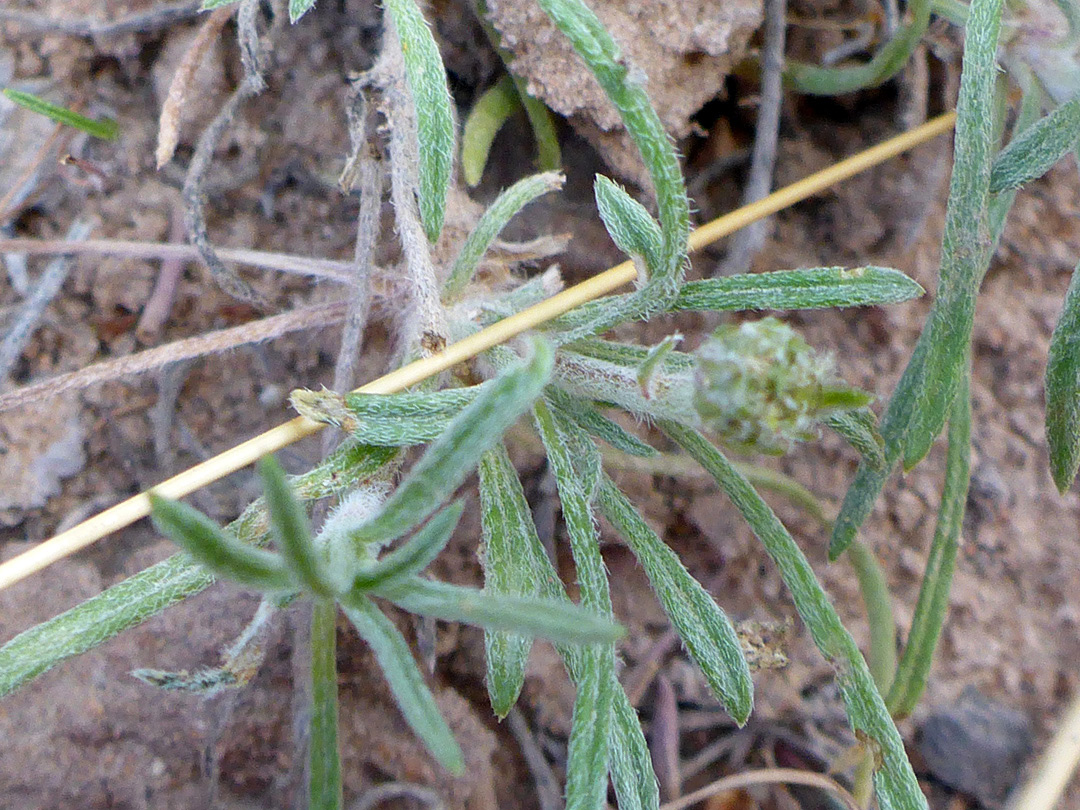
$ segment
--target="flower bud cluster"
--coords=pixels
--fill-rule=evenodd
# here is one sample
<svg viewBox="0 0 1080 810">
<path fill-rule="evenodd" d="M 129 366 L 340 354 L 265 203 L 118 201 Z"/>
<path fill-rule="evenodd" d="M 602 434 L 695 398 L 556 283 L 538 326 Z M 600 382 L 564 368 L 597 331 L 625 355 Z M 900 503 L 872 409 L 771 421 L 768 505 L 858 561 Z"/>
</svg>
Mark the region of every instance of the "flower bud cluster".
<svg viewBox="0 0 1080 810">
<path fill-rule="evenodd" d="M 768 453 L 782 453 L 790 450 L 795 442 L 816 438 L 818 422 L 829 414 L 867 404 L 869 396 L 846 385 L 836 376 L 833 355 L 816 351 L 788 325 L 772 316 L 760 320 L 721 327 L 697 351 L 694 405 L 706 429 L 733 445 Z"/>
</svg>

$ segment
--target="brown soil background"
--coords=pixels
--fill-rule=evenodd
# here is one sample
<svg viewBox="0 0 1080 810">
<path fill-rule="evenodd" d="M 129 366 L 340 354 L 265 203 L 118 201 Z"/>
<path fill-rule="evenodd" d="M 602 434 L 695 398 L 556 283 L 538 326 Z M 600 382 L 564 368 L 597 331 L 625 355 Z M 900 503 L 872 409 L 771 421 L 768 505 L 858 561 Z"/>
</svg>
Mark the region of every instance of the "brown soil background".
<svg viewBox="0 0 1080 810">
<path fill-rule="evenodd" d="M 1022 736 L 1007 722 L 1013 712 L 1030 722 L 1035 750 L 1044 743 L 1064 702 L 1080 687 L 1080 554 L 1077 492 L 1058 497 L 1049 476 L 1043 429 L 1043 375 L 1047 346 L 1080 245 L 1076 167 L 1068 161 L 1021 194 L 980 298 L 975 333 L 973 479 L 950 613 L 926 698 L 901 728 L 934 807 L 993 807 L 1030 764 L 995 758 L 994 743 Z M 0 808 L 273 808 L 294 806 L 300 766 L 293 745 L 291 634 L 298 616 L 282 621 L 265 666 L 248 689 L 208 701 L 156 691 L 127 675 L 134 668 L 192 669 L 212 665 L 254 611 L 253 597 L 222 584 L 102 647 L 66 663 L 0 703 Z M 114 382 L 0 415 L 0 555 L 6 558 L 64 526 L 289 417 L 283 396 L 293 387 L 329 383 L 338 336 L 334 328 L 313 331 L 199 360 L 182 377 L 165 453 L 154 452 L 152 410 L 165 388 L 151 377 Z M 276 39 L 269 90 L 246 105 L 219 148 L 208 215 L 214 244 L 344 259 L 350 257 L 357 203 L 334 186 L 349 145 L 342 107 L 345 73 L 369 66 L 380 15 L 368 0 L 327 1 Z M 15 235 L 59 239 L 77 216 L 94 222 L 92 237 L 168 241 L 179 212 L 180 169 L 152 170 L 160 96 L 196 25 L 188 20 L 148 33 L 89 38 L 38 34 L 0 22 L 0 77 L 117 117 L 123 133 L 117 144 L 74 139 L 66 148 L 107 174 L 103 188 L 85 188 L 73 172 L 46 171 L 12 223 Z M 437 634 L 435 689 L 469 760 L 466 778 L 454 780 L 439 771 L 404 726 L 362 645 L 343 627 L 338 637 L 346 801 L 385 781 L 407 781 L 433 787 L 451 808 L 539 807 L 519 746 L 485 704 L 482 636 L 475 630 L 443 626 Z M 700 222 L 736 205 L 753 118 L 754 84 L 724 75 L 755 42 L 759 5 L 651 0 L 628 12 L 618 3 L 595 3 L 635 61 L 646 66 L 666 125 L 679 137 Z M 776 217 L 754 270 L 875 263 L 899 268 L 934 290 L 948 168 L 948 139 L 943 138 Z M 526 0 L 490 2 L 535 91 L 568 120 L 560 124 L 568 181 L 566 193 L 538 204 L 513 227 L 516 238 L 571 231 L 575 238 L 559 262 L 568 281 L 578 280 L 619 260 L 590 204 L 592 173 L 605 170 L 632 184 L 639 173 L 609 112 Z M 773 762 L 817 766 L 851 742 L 828 668 L 796 622 L 788 668 L 757 675 L 757 709 L 749 727 L 735 732 L 678 650 L 661 659 L 684 718 L 683 760 L 724 739 L 728 753 L 686 783 L 690 788 L 732 771 Z M 753 536 L 707 480 L 620 469 L 616 477 L 726 610 L 736 617 L 773 620 L 795 616 L 779 577 Z M 937 27 L 911 69 L 883 89 L 837 100 L 785 99 L 776 185 L 780 186 L 952 105 L 959 53 L 956 41 Z M 133 329 L 159 270 L 158 262 L 82 257 L 36 332 L 14 375 L 19 385 L 143 348 Z M 0 594 L 0 640 L 51 616 L 172 552 L 141 524 Z M 888 573 L 901 634 L 908 628 L 933 527 L 945 453 L 940 446 L 912 474 L 893 477 L 862 534 Z M 845 377 L 887 398 L 906 361 L 929 306 L 929 297 L 903 306 L 791 315 L 813 344 L 834 349 Z M 431 4 L 461 113 L 499 75 L 498 61 L 464 6 L 442 0 Z M 667 625 L 630 553 L 613 540 L 605 548 L 619 617 L 630 631 L 620 651 L 630 678 Z M 558 769 L 573 694 L 550 647 L 539 643 L 533 655 L 522 711 Z M 201 264 L 191 262 L 159 343 L 250 320 L 257 313 L 220 293 Z M 826 565 L 823 529 L 797 510 L 770 498 L 813 562 L 849 629 L 862 644 L 868 635 L 855 580 L 847 564 Z M 809 487 L 834 510 L 855 470 L 854 451 L 828 435 L 773 464 Z M 194 139 L 239 76 L 232 27 L 208 56 L 204 92 L 186 119 L 176 165 L 186 166 Z M 923 755 L 927 723 L 956 716 L 965 687 L 976 687 L 989 703 L 980 735 L 989 747 L 955 741 L 946 765 Z M 514 118 L 497 140 L 479 200 L 530 169 L 531 145 L 524 122 Z M 52 128 L 15 113 L 0 128 L 24 135 L 0 144 L 0 195 L 7 190 Z M 541 457 L 524 438 L 513 449 L 542 530 L 562 532 Z M 21 5 L 52 18 L 112 19 L 153 6 L 150 0 L 37 0 Z M 245 277 L 281 311 L 328 293 L 298 276 L 245 271 Z M 230 519 L 258 490 L 246 471 L 193 497 L 193 503 L 221 520 Z M 434 567 L 438 575 L 460 582 L 479 582 L 475 515 Z M 621 338 L 652 342 L 677 327 L 693 346 L 715 321 L 690 316 L 620 329 Z M 813 796 L 739 795 L 716 808 L 815 806 Z M 386 367 L 385 323 L 375 318 L 361 372 L 368 380 Z M 792 27 L 789 53 L 811 56 L 836 42 Z M 280 454 L 289 470 L 307 469 L 319 452 L 312 441 Z M 21 298 L 6 278 L 0 282 L 0 327 Z M 695 256 L 693 278 L 711 271 L 723 249 Z M 850 9 L 836 3 L 797 11 L 841 18 Z M 953 790 L 981 772 L 976 797 Z M 639 705 L 647 722 L 654 711 L 651 689 Z M 30 258 L 32 278 L 47 260 Z M 666 27 L 680 13 L 689 24 Z"/>
</svg>

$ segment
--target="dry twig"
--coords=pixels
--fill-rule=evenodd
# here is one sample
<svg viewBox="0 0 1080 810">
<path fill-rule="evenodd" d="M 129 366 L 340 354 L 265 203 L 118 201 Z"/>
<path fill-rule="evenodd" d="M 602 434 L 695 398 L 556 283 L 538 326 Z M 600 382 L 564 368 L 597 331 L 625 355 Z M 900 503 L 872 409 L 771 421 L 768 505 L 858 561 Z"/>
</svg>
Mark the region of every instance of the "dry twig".
<svg viewBox="0 0 1080 810">
<path fill-rule="evenodd" d="M 684 810 L 708 798 L 726 792 L 763 784 L 781 784 L 800 785 L 817 788 L 831 793 L 840 799 L 848 810 L 861 810 L 854 798 L 848 791 L 828 776 L 813 772 L 787 768 L 768 768 L 725 777 L 678 800 L 661 805 L 659 810 Z"/>
</svg>

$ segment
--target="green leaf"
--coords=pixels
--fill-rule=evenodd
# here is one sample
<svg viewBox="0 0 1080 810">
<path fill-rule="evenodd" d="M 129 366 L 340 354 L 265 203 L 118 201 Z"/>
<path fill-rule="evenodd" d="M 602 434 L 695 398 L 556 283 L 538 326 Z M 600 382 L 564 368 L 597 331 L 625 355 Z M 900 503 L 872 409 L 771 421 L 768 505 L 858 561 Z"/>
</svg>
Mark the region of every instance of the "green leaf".
<svg viewBox="0 0 1080 810">
<path fill-rule="evenodd" d="M 1058 107 L 1010 142 L 994 161 L 990 179 L 990 193 L 1016 189 L 1040 177 L 1071 150 L 1075 149 L 1080 138 L 1080 98 L 1075 98 Z"/>
<path fill-rule="evenodd" d="M 407 611 L 443 620 L 474 625 L 488 629 L 544 638 L 560 644 L 590 644 L 612 642 L 623 635 L 624 630 L 608 618 L 583 607 L 545 599 L 499 595 L 462 586 L 412 577 L 407 580 L 385 583 L 374 590 L 375 594 L 387 599 Z"/>
<path fill-rule="evenodd" d="M 315 0 L 289 0 L 289 15 L 291 23 L 295 23 L 315 5 Z"/>
<path fill-rule="evenodd" d="M 34 112 L 45 116 L 58 123 L 73 127 L 100 139 L 115 140 L 119 137 L 119 128 L 116 122 L 110 118 L 93 119 L 80 115 L 66 108 L 56 105 L 30 93 L 10 88 L 4 88 L 3 93 L 9 100 Z"/>
<path fill-rule="evenodd" d="M 471 280 L 481 259 L 491 244 L 510 220 L 528 204 L 540 196 L 561 188 L 565 180 L 564 176 L 557 172 L 547 172 L 526 177 L 502 192 L 483 214 L 461 248 L 444 285 L 443 300 L 452 300 L 464 289 Z"/>
<path fill-rule="evenodd" d="M 739 510 L 774 561 L 815 644 L 835 671 L 838 685 L 853 729 L 870 743 L 880 764 L 875 776 L 878 799 L 883 810 L 925 810 L 927 804 L 906 755 L 903 742 L 876 687 L 872 676 L 857 646 L 843 625 L 805 557 L 781 522 L 753 488 L 719 451 L 698 433 L 681 425 L 665 421 L 660 427 L 709 472 Z"/>
<path fill-rule="evenodd" d="M 823 422 L 844 438 L 857 450 L 869 466 L 877 471 L 887 471 L 887 464 L 884 452 L 884 440 L 879 431 L 874 414 L 867 407 L 854 410 L 842 411 L 831 414 Z"/>
<path fill-rule="evenodd" d="M 336 650 L 336 605 L 331 600 L 317 599 L 313 607 L 311 626 L 312 703 L 309 725 L 310 738 L 308 748 L 309 778 L 309 809 L 314 810 L 340 810 L 342 802 L 342 784 L 337 730 L 338 724 L 338 700 Z"/>
<path fill-rule="evenodd" d="M 598 412 L 594 404 L 571 396 L 555 386 L 548 386 L 544 394 L 557 409 L 592 436 L 627 454 L 639 457 L 652 457 L 658 455 L 656 450 L 614 422 Z"/>
<path fill-rule="evenodd" d="M 612 709 L 612 723 L 609 740 L 609 766 L 618 804 L 619 810 L 659 810 L 659 787 L 653 768 L 651 755 L 641 727 L 640 719 L 621 686 L 616 682 L 613 686 Z"/>
<path fill-rule="evenodd" d="M 294 588 L 296 584 L 288 568 L 278 555 L 242 544 L 231 538 L 214 522 L 197 510 L 182 503 L 165 499 L 151 492 L 152 519 L 156 528 L 216 575 L 264 590 L 285 590 Z"/>
<path fill-rule="evenodd" d="M 391 585 L 412 577 L 428 566 L 447 545 L 464 511 L 464 501 L 460 499 L 438 513 L 410 539 L 399 548 L 382 557 L 369 568 L 361 570 L 353 580 L 353 589 L 359 591 L 371 590 L 384 585 Z"/>
<path fill-rule="evenodd" d="M 71 609 L 16 636 L 0 647 L 0 699 L 64 660 L 95 648 L 123 631 L 141 623 L 214 583 L 215 577 L 186 554 L 177 554 L 126 579 Z"/>
<path fill-rule="evenodd" d="M 522 106 L 512 78 L 505 73 L 496 84 L 486 90 L 478 99 L 466 118 L 462 138 L 462 173 L 467 186 L 474 187 L 480 182 L 492 144 L 498 132 L 510 116 Z"/>
<path fill-rule="evenodd" d="M 896 717 L 908 716 L 912 712 L 924 690 L 936 648 L 947 613 L 952 580 L 969 489 L 971 428 L 970 371 L 969 367 L 954 402 L 949 428 L 945 478 L 935 531 L 907 642 L 887 699 L 889 710 Z"/>
<path fill-rule="evenodd" d="M 546 572 L 534 565 L 532 548 L 541 546 L 524 493 L 504 446 L 500 445 L 484 455 L 478 468 L 483 540 L 481 559 L 484 571 L 485 591 L 495 595 L 523 597 L 537 595 Z M 492 709 L 499 718 L 505 717 L 516 702 L 524 681 L 524 674 L 533 639 L 525 635 L 500 631 L 485 631 L 485 644 L 487 675 L 486 680 Z"/>
<path fill-rule="evenodd" d="M 566 764 L 566 810 L 596 810 L 605 806 L 608 782 L 608 760 L 613 691 L 618 682 L 609 675 L 614 671 L 607 663 L 609 651 L 599 648 L 589 648 L 584 651 L 584 661 L 573 708 Z"/>
<path fill-rule="evenodd" d="M 409 725 L 440 764 L 452 773 L 459 776 L 465 772 L 463 755 L 420 672 L 404 638 L 391 621 L 366 597 L 355 597 L 342 604 L 343 610 L 362 638 L 372 649 L 402 713 Z"/>
<path fill-rule="evenodd" d="M 385 0 L 385 8 L 392 18 L 398 34 L 403 55 L 406 75 L 416 110 L 419 165 L 419 183 L 418 200 L 421 217 L 428 239 L 434 244 L 441 232 L 452 171 L 455 129 L 453 109 L 444 66 L 429 26 L 414 0 Z"/>
<path fill-rule="evenodd" d="M 791 310 L 895 304 L 919 297 L 925 293 L 921 286 L 902 272 L 890 268 L 867 266 L 853 268 L 829 267 L 745 274 L 687 282 L 681 289 L 672 311 Z"/>
<path fill-rule="evenodd" d="M 567 809 L 591 810 L 602 805 L 606 791 L 607 756 L 612 697 L 611 683 L 615 672 L 614 646 L 610 644 L 584 650 L 574 676 L 578 689 L 574 710 L 567 766 Z M 541 398 L 534 405 L 534 418 L 547 452 L 550 468 L 556 480 L 566 526 L 577 571 L 583 605 L 606 618 L 612 615 L 609 585 L 599 546 L 599 538 L 588 498 L 577 475 L 566 433 L 581 429 L 560 419 Z"/>
<path fill-rule="evenodd" d="M 1066 296 L 1062 314 L 1054 330 L 1048 353 L 1045 381 L 1046 413 L 1046 430 L 1051 472 L 1058 490 L 1063 494 L 1071 487 L 1080 466 L 1080 267 L 1073 274 Z"/>
<path fill-rule="evenodd" d="M 540 394 L 550 374 L 553 360 L 552 351 L 546 343 L 534 339 L 531 359 L 501 374 L 466 408 L 453 420 L 444 435 L 431 446 L 388 500 L 380 514 L 351 534 L 357 544 L 386 543 L 400 536 L 425 519 L 461 484 L 485 452 L 493 447 L 507 430 Z"/>
<path fill-rule="evenodd" d="M 908 471 L 923 458 L 943 427 L 959 382 L 971 339 L 977 291 L 989 262 L 993 244 L 989 236 L 987 201 L 995 145 L 993 134 L 995 84 L 997 73 L 996 59 L 1003 0 L 973 0 L 966 29 L 960 92 L 957 108 L 954 163 L 942 247 L 940 279 L 930 319 L 919 340 L 926 345 L 922 374 L 916 395 L 915 407 L 904 441 L 903 465 Z"/>
<path fill-rule="evenodd" d="M 675 629 L 702 672 L 713 693 L 740 726 L 745 724 L 753 708 L 753 686 L 749 668 L 733 625 L 711 596 L 687 571 L 673 550 L 661 540 L 631 503 L 606 475 L 600 487 L 599 502 L 604 515 L 629 546 L 645 571 L 651 586 Z"/>
<path fill-rule="evenodd" d="M 301 585 L 317 596 L 328 597 L 333 591 L 325 565 L 317 556 L 311 536 L 306 513 L 289 486 L 284 471 L 272 457 L 268 456 L 259 461 L 258 471 L 263 483 L 266 502 L 269 511 L 272 536 L 286 564 Z"/>
<path fill-rule="evenodd" d="M 203 0 L 203 3 L 200 9 L 202 11 L 206 11 L 210 10 L 237 2 L 239 0 Z"/>
<path fill-rule="evenodd" d="M 598 174 L 594 183 L 594 191 L 600 216 L 613 242 L 626 254 L 643 259 L 650 272 L 662 261 L 663 236 L 660 227 L 645 208 L 628 194 L 624 189 L 609 178 Z"/>
<path fill-rule="evenodd" d="M 313 421 L 336 426 L 349 433 L 356 442 L 390 447 L 409 446 L 434 441 L 444 433 L 452 420 L 484 390 L 487 383 L 474 386 L 429 392 L 421 391 L 385 395 L 350 393 L 343 395 L 327 390 L 316 391 L 301 389 L 291 392 L 290 401 L 297 412 Z"/>
</svg>

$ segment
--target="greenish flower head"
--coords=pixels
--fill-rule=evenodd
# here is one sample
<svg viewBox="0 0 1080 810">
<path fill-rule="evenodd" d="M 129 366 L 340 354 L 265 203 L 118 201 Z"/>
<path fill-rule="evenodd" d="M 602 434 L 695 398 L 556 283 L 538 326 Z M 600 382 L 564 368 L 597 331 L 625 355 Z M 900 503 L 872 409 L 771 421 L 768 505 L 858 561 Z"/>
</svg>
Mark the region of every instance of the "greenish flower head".
<svg viewBox="0 0 1080 810">
<path fill-rule="evenodd" d="M 706 428 L 725 441 L 744 448 L 777 454 L 789 451 L 795 442 L 816 438 L 818 422 L 833 413 L 863 407 L 871 401 L 870 395 L 845 384 L 836 374 L 833 355 L 816 351 L 787 324 L 772 316 L 756 321 L 720 327 L 697 351 L 694 404 Z"/>
</svg>

